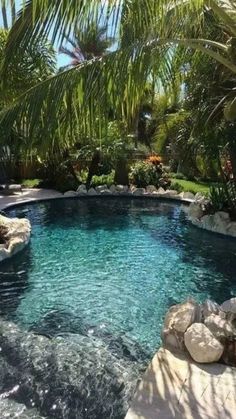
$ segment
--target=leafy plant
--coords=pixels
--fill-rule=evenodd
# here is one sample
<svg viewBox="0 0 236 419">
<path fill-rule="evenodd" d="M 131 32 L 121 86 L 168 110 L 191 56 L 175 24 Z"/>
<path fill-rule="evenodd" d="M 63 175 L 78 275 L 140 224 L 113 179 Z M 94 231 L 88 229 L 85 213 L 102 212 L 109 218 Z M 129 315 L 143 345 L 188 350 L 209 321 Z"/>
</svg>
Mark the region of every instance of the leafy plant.
<svg viewBox="0 0 236 419">
<path fill-rule="evenodd" d="M 218 186 L 214 186 L 210 188 L 210 194 L 211 208 L 213 212 L 220 211 L 224 210 L 229 212 L 232 218 L 236 218 L 236 186 L 234 182 L 228 182 Z"/>
<path fill-rule="evenodd" d="M 95 174 L 93 177 L 91 186 L 95 188 L 96 187 L 102 185 L 107 185 L 109 188 L 113 183 L 114 185 L 114 177 L 115 173 L 113 170 L 110 174 L 106 175 L 96 176 Z"/>
<path fill-rule="evenodd" d="M 64 193 L 69 190 L 76 190 L 78 186 L 79 182 L 74 172 L 73 173 L 73 168 L 71 164 L 70 159 L 66 159 L 61 156 L 52 156 L 42 162 L 42 166 L 40 174 L 43 179 L 40 185 L 41 187 L 52 188 Z"/>
</svg>

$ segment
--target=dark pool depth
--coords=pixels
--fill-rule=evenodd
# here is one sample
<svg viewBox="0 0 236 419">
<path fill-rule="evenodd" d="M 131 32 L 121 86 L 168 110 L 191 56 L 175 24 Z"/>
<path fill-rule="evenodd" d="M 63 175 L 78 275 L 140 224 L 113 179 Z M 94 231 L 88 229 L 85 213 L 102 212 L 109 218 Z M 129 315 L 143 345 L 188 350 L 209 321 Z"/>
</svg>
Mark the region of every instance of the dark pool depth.
<svg viewBox="0 0 236 419">
<path fill-rule="evenodd" d="M 1 393 L 17 388 L 6 400 L 15 413 L 19 403 L 26 405 L 26 417 L 81 418 L 123 418 L 137 380 L 160 343 L 160 334 L 163 317 L 169 306 L 192 296 L 200 302 L 209 297 L 219 302 L 236 295 L 236 240 L 226 238 L 197 229 L 189 224 L 181 207 L 173 203 L 141 199 L 121 199 L 59 200 L 18 207 L 8 211 L 10 216 L 29 217 L 33 226 L 30 246 L 11 260 L 0 264 L 0 331 L 1 364 L 0 383 Z M 9 407 L 0 405 L 1 418 Z"/>
</svg>

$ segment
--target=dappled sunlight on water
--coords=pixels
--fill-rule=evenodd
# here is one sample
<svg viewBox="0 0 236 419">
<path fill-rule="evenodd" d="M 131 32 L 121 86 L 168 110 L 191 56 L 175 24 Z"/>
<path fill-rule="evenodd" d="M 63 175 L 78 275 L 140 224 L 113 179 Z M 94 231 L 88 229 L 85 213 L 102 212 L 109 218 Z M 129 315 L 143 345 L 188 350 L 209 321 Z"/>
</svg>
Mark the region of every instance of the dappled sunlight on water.
<svg viewBox="0 0 236 419">
<path fill-rule="evenodd" d="M 110 370 L 102 398 L 104 407 L 104 393 L 109 400 L 109 380 L 115 376 L 119 383 L 116 388 L 123 384 L 126 390 L 120 392 L 118 398 L 122 406 L 118 412 L 123 412 L 135 386 L 136 381 L 160 343 L 160 333 L 164 315 L 168 307 L 191 296 L 201 301 L 209 297 L 220 302 L 236 294 L 236 241 L 199 230 L 188 223 L 181 206 L 172 203 L 140 199 L 113 199 L 72 200 L 71 199 L 40 203 L 9 210 L 10 215 L 30 218 L 33 228 L 30 246 L 16 257 L 0 265 L 0 311 L 6 320 L 15 322 L 21 329 L 21 335 L 29 331 L 44 335 L 46 339 L 63 339 L 65 352 L 75 339 L 80 339 L 80 353 L 83 358 L 84 368 L 77 371 L 79 376 L 88 374 L 88 369 L 99 376 L 101 365 L 95 359 L 99 347 L 110 365 L 117 361 L 119 365 L 115 373 Z M 60 412 L 55 416 L 48 410 L 44 402 L 41 411 L 50 417 L 72 417 Z M 121 413 L 112 416 L 108 406 L 104 417 L 118 417 Z M 68 405 L 68 398 L 65 394 L 60 403 Z M 96 418 L 95 409 L 90 415 L 85 417 Z M 133 371 L 124 377 L 122 370 Z M 96 397 L 90 400 L 96 404 Z M 53 378 L 50 371 L 49 382 Z M 57 380 L 59 372 L 56 368 Z"/>
</svg>

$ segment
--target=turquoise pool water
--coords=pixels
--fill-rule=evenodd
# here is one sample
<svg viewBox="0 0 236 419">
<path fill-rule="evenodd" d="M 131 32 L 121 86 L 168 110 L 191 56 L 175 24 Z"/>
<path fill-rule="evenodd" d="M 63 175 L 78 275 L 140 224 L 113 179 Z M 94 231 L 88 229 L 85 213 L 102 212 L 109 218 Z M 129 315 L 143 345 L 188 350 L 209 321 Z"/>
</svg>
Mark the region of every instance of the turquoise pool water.
<svg viewBox="0 0 236 419">
<path fill-rule="evenodd" d="M 208 297 L 219 302 L 236 295 L 236 241 L 199 230 L 188 223 L 182 207 L 173 203 L 139 199 L 106 199 L 77 200 L 77 199 L 60 200 L 19 207 L 9 211 L 10 216 L 29 217 L 33 228 L 30 246 L 12 260 L 0 265 L 0 312 L 4 318 L 17 324 L 24 330 L 33 330 L 48 337 L 59 336 L 67 339 L 73 336 L 85 336 L 92 348 L 96 336 L 122 363 L 122 356 L 128 362 L 144 367 L 160 344 L 160 333 L 164 316 L 169 306 L 182 301 L 190 296 L 201 302 Z M 104 413 L 103 417 L 117 417 L 108 415 Z"/>
</svg>

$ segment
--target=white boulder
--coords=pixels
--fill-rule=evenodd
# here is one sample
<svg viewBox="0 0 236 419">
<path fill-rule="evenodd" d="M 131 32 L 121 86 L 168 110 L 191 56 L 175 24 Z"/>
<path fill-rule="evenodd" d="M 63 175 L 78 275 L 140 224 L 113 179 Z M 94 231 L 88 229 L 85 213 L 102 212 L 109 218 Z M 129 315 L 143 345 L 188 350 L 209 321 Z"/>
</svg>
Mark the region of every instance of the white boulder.
<svg viewBox="0 0 236 419">
<path fill-rule="evenodd" d="M 200 312 L 200 308 L 198 304 L 192 300 L 187 301 L 187 302 L 175 305 L 170 308 L 165 318 L 164 327 L 170 329 L 174 329 L 180 332 L 185 332 L 191 324 L 199 320 Z"/>
<path fill-rule="evenodd" d="M 31 225 L 29 220 L 25 219 L 11 218 L 0 216 L 0 226 L 3 226 L 6 231 L 5 239 L 6 237 L 6 243 L 0 246 L 0 261 L 10 257 L 22 250 L 29 242 L 31 233 Z"/>
<path fill-rule="evenodd" d="M 207 363 L 218 362 L 221 357 L 223 353 L 224 349 L 223 345 L 216 339 L 212 333 L 204 324 L 200 323 L 193 323 L 184 334 L 184 342 L 186 347 L 194 361 L 201 363 Z"/>
<path fill-rule="evenodd" d="M 184 350 L 184 334 L 190 325 L 196 321 L 200 321 L 201 315 L 200 306 L 193 300 L 186 301 L 187 302 L 173 306 L 169 309 L 166 315 L 164 322 L 164 327 L 162 331 L 162 338 L 164 346 L 175 349 Z"/>
</svg>

